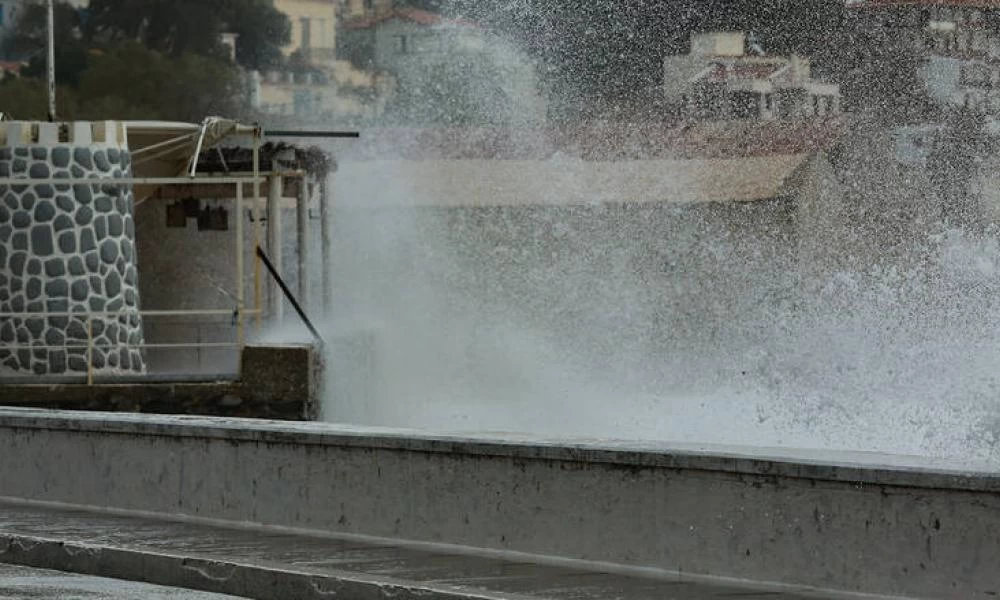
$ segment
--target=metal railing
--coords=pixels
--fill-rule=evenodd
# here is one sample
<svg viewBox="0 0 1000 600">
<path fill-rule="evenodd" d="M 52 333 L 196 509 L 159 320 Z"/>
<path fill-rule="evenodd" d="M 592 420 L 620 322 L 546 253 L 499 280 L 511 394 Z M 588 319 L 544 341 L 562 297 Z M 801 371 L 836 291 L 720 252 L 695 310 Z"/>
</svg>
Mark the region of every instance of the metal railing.
<svg viewBox="0 0 1000 600">
<path fill-rule="evenodd" d="M 87 385 L 94 385 L 94 349 L 140 350 L 149 349 L 218 349 L 235 348 L 241 352 L 246 343 L 240 326 L 244 316 L 255 316 L 261 313 L 260 309 L 242 310 L 213 309 L 211 310 L 145 310 L 91 311 L 0 312 L 0 322 L 10 319 L 16 319 L 23 322 L 37 319 L 60 318 L 74 319 L 83 321 L 86 334 L 85 342 L 78 339 L 69 339 L 69 334 L 62 328 L 65 339 L 63 344 L 9 344 L 0 342 L 0 349 L 10 352 L 46 350 L 84 350 L 87 364 L 86 379 Z M 131 344 L 126 342 L 95 343 L 94 328 L 95 319 L 118 320 L 124 318 L 128 319 L 135 317 L 161 317 L 182 316 L 186 317 L 219 316 L 233 316 L 234 326 L 238 327 L 237 340 L 233 342 L 148 343 Z M 68 375 L 83 375 L 79 373 L 69 373 Z"/>
</svg>

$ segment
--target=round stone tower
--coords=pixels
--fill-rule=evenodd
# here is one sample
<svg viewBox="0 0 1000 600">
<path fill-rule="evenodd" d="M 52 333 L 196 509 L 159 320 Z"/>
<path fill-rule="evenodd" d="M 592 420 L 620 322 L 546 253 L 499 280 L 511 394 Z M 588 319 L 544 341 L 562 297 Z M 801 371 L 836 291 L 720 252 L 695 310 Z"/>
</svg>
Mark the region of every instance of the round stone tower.
<svg viewBox="0 0 1000 600">
<path fill-rule="evenodd" d="M 0 184 L 0 373 L 41 375 L 87 373 L 89 363 L 98 374 L 135 373 L 145 371 L 142 353 L 137 346 L 142 343 L 135 250 L 134 199 L 131 186 L 99 181 L 131 177 L 131 165 L 124 125 L 117 122 L 36 123 L 3 121 L 0 125 L 0 178 L 25 179 L 23 184 Z M 92 179 L 96 182 L 57 184 L 52 179 Z"/>
</svg>

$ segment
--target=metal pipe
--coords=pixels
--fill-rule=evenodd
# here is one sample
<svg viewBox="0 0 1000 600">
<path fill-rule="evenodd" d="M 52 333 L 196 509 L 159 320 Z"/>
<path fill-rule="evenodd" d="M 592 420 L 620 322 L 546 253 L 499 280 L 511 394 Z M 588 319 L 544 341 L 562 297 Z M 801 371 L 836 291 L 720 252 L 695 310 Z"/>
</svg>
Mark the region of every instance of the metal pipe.
<svg viewBox="0 0 1000 600">
<path fill-rule="evenodd" d="M 310 187 L 306 178 L 302 176 L 296 208 L 297 243 L 298 247 L 297 258 L 298 292 L 300 301 L 306 309 L 309 305 L 309 282 L 308 271 L 310 238 L 309 233 L 309 211 Z"/>
<path fill-rule="evenodd" d="M 263 134 L 267 137 L 290 137 L 313 138 L 360 138 L 360 132 L 352 131 L 317 131 L 285 130 L 268 130 Z"/>
<path fill-rule="evenodd" d="M 307 316 L 302 308 L 262 249 L 258 247 L 257 254 L 295 310 L 304 324 L 317 341 L 322 344 L 324 343 L 322 338 Z"/>
<path fill-rule="evenodd" d="M 119 317 L 132 315 L 135 311 L 127 310 L 109 312 L 105 311 L 82 312 L 60 311 L 14 312 L 0 312 L 0 318 L 36 318 L 59 317 Z M 190 310 L 145 310 L 139 311 L 139 316 L 219 316 L 223 315 L 230 316 L 234 313 L 229 309 L 220 309 L 200 310 L 192 309 Z M 259 312 L 255 310 L 248 310 L 244 313 L 250 315 Z"/>
<path fill-rule="evenodd" d="M 209 123 L 207 119 L 202 126 L 190 164 L 190 176 L 193 177 L 196 175 L 198 163 L 207 131 L 207 128 Z"/>
</svg>

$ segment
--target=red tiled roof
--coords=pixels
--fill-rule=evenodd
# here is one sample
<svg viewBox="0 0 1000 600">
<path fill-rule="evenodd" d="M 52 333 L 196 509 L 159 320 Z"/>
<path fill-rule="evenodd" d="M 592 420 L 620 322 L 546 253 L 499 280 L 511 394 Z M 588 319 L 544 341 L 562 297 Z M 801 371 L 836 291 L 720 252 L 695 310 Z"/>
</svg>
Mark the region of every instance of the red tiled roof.
<svg viewBox="0 0 1000 600">
<path fill-rule="evenodd" d="M 573 128 L 555 128 L 539 131 L 501 129 L 497 128 L 377 129 L 363 131 L 360 141 L 344 151 L 344 158 L 368 159 L 443 160 L 481 159 L 514 160 L 547 159 L 556 155 L 574 157 L 587 161 L 734 158 L 797 154 L 832 148 L 846 130 L 846 116 L 768 121 L 681 122 L 668 124 L 589 124 Z"/>
<path fill-rule="evenodd" d="M 344 21 L 343 28 L 350 30 L 367 29 L 393 19 L 399 19 L 426 26 L 446 24 L 469 26 L 477 26 L 474 22 L 459 18 L 449 18 L 433 12 L 410 7 L 401 7 L 380 14 L 352 19 Z"/>
</svg>

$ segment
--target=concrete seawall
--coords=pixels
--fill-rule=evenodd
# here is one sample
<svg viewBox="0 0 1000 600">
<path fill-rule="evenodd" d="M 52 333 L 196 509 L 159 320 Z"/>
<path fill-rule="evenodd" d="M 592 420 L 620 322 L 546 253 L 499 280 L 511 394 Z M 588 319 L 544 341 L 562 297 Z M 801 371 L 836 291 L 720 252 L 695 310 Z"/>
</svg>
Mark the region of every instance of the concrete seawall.
<svg viewBox="0 0 1000 600">
<path fill-rule="evenodd" d="M 317 424 L 0 409 L 0 497 L 187 518 L 281 526 L 323 533 L 351 534 L 467 547 L 489 552 L 522 553 L 716 577 L 806 585 L 833 590 L 925 597 L 989 598 L 1000 592 L 1000 474 L 961 465 L 879 456 L 602 442 L 574 443 L 508 436 L 471 438 Z"/>
</svg>

